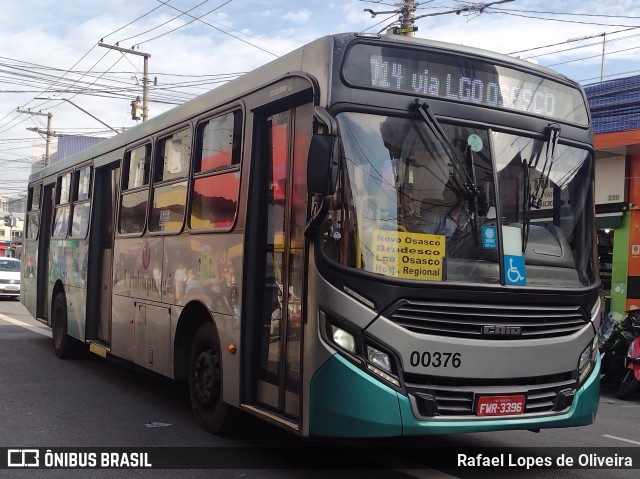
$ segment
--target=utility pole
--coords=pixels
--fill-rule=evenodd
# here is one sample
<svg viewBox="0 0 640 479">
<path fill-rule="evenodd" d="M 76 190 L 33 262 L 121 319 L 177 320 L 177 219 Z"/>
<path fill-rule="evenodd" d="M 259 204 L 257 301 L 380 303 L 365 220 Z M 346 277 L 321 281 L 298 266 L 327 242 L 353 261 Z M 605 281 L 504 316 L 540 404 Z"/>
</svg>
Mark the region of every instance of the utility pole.
<svg viewBox="0 0 640 479">
<path fill-rule="evenodd" d="M 28 110 L 23 110 L 17 107 L 16 112 L 21 113 L 39 116 L 47 116 L 47 129 L 43 131 L 42 129 L 31 127 L 25 129 L 36 132 L 40 134 L 44 134 L 46 139 L 45 161 L 44 164 L 45 168 L 49 164 L 50 160 L 50 144 L 53 133 L 51 129 L 52 118 L 52 114 L 50 113 L 35 112 Z"/>
<path fill-rule="evenodd" d="M 605 52 L 606 36 L 606 32 L 603 32 L 602 35 L 603 38 L 602 49 L 601 66 L 600 83 L 603 83 L 604 70 Z"/>
<path fill-rule="evenodd" d="M 395 27 L 391 26 L 386 28 L 388 34 L 395 34 L 413 37 L 418 28 L 415 25 L 415 11 L 416 9 L 414 0 L 402 0 L 402 2 L 394 4 L 396 8 L 395 10 L 385 11 L 375 11 L 371 9 L 363 9 L 370 13 L 373 19 L 380 14 L 387 14 L 394 13 L 399 15 L 399 19 L 400 27 Z M 397 24 L 397 21 L 391 25 Z"/>
<path fill-rule="evenodd" d="M 600 83 L 604 82 L 603 81 L 604 75 L 605 51 L 606 39 L 606 32 L 603 32 L 595 34 L 587 35 L 579 37 L 573 37 L 565 41 L 568 43 L 571 43 L 581 41 L 598 37 L 602 37 L 602 51 L 601 60 L 600 79 Z"/>
<path fill-rule="evenodd" d="M 414 0 L 402 0 L 402 2 L 394 4 L 396 10 L 386 11 L 375 11 L 371 9 L 365 9 L 363 10 L 370 13 L 373 19 L 379 14 L 399 14 L 399 20 L 394 22 L 379 32 L 380 34 L 385 30 L 390 33 L 413 37 L 418 28 L 415 24 L 415 21 L 422 18 L 450 14 L 469 14 L 474 12 L 479 14 L 483 13 L 487 8 L 497 4 L 508 3 L 515 0 L 499 0 L 488 3 L 476 3 L 468 2 L 462 3 L 459 7 L 455 7 L 450 10 L 415 16 L 416 5 Z M 391 27 L 399 23 L 401 27 Z"/>
<path fill-rule="evenodd" d="M 415 19 L 415 12 L 416 8 L 413 0 L 404 0 L 400 6 L 401 11 L 400 18 L 401 25 L 400 30 L 395 32 L 406 36 L 413 37 L 415 36 L 415 31 L 417 31 L 417 27 L 414 25 Z"/>
<path fill-rule="evenodd" d="M 143 67 L 143 77 L 142 81 L 143 85 L 142 108 L 142 121 L 145 122 L 148 118 L 148 85 L 149 81 L 148 76 L 148 61 L 151 55 L 147 53 L 142 52 L 131 49 L 122 48 L 116 45 L 109 45 L 99 41 L 98 45 L 105 48 L 116 50 L 122 53 L 129 53 L 135 55 L 142 56 L 144 60 Z"/>
</svg>

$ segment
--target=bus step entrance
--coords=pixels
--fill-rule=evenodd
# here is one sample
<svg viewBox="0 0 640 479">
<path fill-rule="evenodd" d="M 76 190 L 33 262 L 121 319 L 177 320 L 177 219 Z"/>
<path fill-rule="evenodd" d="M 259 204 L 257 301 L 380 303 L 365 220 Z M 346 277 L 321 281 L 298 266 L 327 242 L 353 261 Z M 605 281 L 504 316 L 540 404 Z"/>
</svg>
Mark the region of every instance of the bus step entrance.
<svg viewBox="0 0 640 479">
<path fill-rule="evenodd" d="M 265 408 L 255 405 L 241 404 L 240 409 L 252 415 L 260 417 L 265 420 L 279 426 L 298 432 L 300 431 L 300 424 Z"/>
<path fill-rule="evenodd" d="M 104 344 L 99 341 L 93 340 L 88 341 L 89 345 L 89 351 L 102 357 L 105 358 L 110 351 L 110 347 Z"/>
</svg>

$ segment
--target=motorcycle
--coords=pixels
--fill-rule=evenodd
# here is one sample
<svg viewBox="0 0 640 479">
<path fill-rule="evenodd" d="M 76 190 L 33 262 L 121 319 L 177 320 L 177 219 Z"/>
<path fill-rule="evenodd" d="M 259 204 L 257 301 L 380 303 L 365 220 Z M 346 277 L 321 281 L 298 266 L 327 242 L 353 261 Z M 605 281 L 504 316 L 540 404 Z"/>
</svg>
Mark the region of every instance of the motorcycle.
<svg viewBox="0 0 640 479">
<path fill-rule="evenodd" d="M 626 371 L 622 378 L 617 390 L 617 397 L 622 400 L 627 400 L 635 393 L 640 390 L 640 336 L 631 342 L 626 359 Z M 636 327 L 640 330 L 640 325 Z"/>
<path fill-rule="evenodd" d="M 630 345 L 639 335 L 640 331 L 636 331 L 636 325 L 637 319 L 633 316 L 624 317 L 620 314 L 615 312 L 610 312 L 605 318 L 602 323 L 598 334 L 599 350 L 602 356 L 601 363 L 601 384 L 603 387 L 610 386 L 617 386 L 622 377 L 625 375 L 625 367 L 627 354 Z"/>
</svg>

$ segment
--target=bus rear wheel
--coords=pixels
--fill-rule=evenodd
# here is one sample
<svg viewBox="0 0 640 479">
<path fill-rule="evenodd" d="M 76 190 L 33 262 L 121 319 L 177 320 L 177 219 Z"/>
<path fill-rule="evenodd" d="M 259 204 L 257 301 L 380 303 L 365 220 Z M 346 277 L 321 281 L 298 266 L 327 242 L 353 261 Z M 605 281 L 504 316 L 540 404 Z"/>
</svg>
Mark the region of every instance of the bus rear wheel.
<svg viewBox="0 0 640 479">
<path fill-rule="evenodd" d="M 219 342 L 216 330 L 212 322 L 206 322 L 199 327 L 194 337 L 189 358 L 189 392 L 192 409 L 197 420 L 203 428 L 214 434 L 223 433 L 228 429 L 229 421 L 229 413 L 227 404 L 222 401 L 222 372 Z"/>
<path fill-rule="evenodd" d="M 58 293 L 53 300 L 52 309 L 52 329 L 53 345 L 55 353 L 58 358 L 65 359 L 72 356 L 73 342 L 72 338 L 67 335 L 67 312 L 66 299 L 64 293 Z"/>
</svg>

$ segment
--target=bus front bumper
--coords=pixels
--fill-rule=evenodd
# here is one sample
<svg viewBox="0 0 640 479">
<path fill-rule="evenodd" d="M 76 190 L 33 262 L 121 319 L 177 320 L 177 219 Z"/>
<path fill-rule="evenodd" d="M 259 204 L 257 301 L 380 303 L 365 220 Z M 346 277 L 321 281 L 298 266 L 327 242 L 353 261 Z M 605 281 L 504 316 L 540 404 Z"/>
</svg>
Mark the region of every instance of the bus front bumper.
<svg viewBox="0 0 640 479">
<path fill-rule="evenodd" d="M 414 414 L 408 397 L 397 392 L 366 373 L 336 353 L 319 369 L 312 379 L 309 412 L 310 423 L 309 428 L 310 435 L 345 437 L 371 437 L 414 436 L 504 430 L 519 430 L 570 427 L 588 425 L 594 422 L 598 407 L 600 386 L 599 382 L 600 360 L 599 355 L 589 377 L 576 392 L 572 405 L 567 412 L 534 416 L 484 419 L 426 420 L 417 419 Z"/>
</svg>

